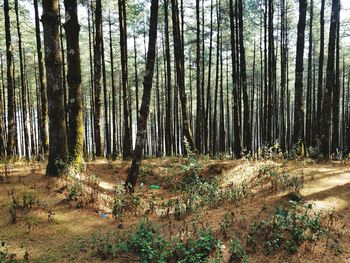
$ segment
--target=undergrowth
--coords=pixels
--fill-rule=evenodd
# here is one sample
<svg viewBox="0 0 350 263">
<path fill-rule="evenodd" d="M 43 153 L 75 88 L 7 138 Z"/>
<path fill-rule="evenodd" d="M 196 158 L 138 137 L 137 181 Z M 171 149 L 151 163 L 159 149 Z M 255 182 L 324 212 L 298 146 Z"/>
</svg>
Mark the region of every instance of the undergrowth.
<svg viewBox="0 0 350 263">
<path fill-rule="evenodd" d="M 170 240 L 161 235 L 155 226 L 146 219 L 140 220 L 140 222 L 135 231 L 126 236 L 112 236 L 109 234 L 103 235 L 100 233 L 94 234 L 92 238 L 92 243 L 97 255 L 103 259 L 112 259 L 124 253 L 131 253 L 139 257 L 140 262 L 151 262 L 164 263 L 172 261 L 183 263 L 187 263 L 208 262 L 210 253 L 218 248 L 219 240 L 215 237 L 210 229 L 202 229 L 195 235 L 185 240 L 183 239 L 175 238 Z"/>
</svg>

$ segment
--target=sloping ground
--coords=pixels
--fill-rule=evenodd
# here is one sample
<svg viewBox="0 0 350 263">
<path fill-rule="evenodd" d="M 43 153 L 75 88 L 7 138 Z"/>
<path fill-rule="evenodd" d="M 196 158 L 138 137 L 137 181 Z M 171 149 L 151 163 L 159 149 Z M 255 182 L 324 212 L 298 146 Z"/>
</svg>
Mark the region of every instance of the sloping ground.
<svg viewBox="0 0 350 263">
<path fill-rule="evenodd" d="M 145 213 L 128 213 L 118 222 L 108 213 L 102 217 L 100 213 L 109 212 L 94 207 L 77 209 L 75 204 L 62 201 L 67 197 L 64 191 L 58 192 L 51 188 L 52 183 L 44 174 L 44 165 L 15 163 L 8 168 L 8 177 L 0 186 L 0 241 L 5 241 L 8 250 L 17 254 L 17 258 L 22 259 L 27 249 L 31 262 L 101 262 L 91 249 L 91 233 L 113 231 L 130 232 Z M 310 162 L 290 162 L 267 163 L 269 165 L 277 167 L 278 171 L 303 178 L 304 186 L 301 193 L 305 201 L 315 203 L 315 208 L 325 211 L 336 211 L 336 225 L 342 234 L 340 238 L 343 253 L 338 256 L 329 251 L 325 252 L 325 248 L 320 244 L 312 252 L 303 247 L 297 253 L 291 256 L 284 253 L 265 256 L 259 251 L 249 254 L 249 262 L 350 262 L 350 210 L 349 206 L 350 194 L 350 164 L 336 162 L 324 164 L 317 164 Z M 223 218 L 229 217 L 230 223 L 226 231 L 230 238 L 238 237 L 243 241 L 252 222 L 269 216 L 280 203 L 286 202 L 285 193 L 274 192 L 270 189 L 256 186 L 248 197 L 234 204 L 224 203 L 217 207 L 204 207 L 180 220 L 174 220 L 172 216 L 161 217 L 156 213 L 148 212 L 147 216 L 158 225 L 160 230 L 165 237 L 181 236 L 192 232 L 193 221 L 199 228 L 203 226 L 210 227 L 223 239 L 222 226 Z M 173 198 L 176 194 L 173 190 L 175 184 L 181 180 L 181 168 L 183 160 L 174 158 L 172 159 L 151 159 L 144 162 L 137 190 L 137 194 L 148 200 Z M 262 168 L 266 166 L 266 162 L 230 161 L 204 161 L 203 169 L 199 173 L 200 177 L 217 177 L 221 179 L 223 187 L 242 184 L 244 182 L 252 182 Z M 107 195 L 112 195 L 115 184 L 125 180 L 129 163 L 117 161 L 108 163 L 102 160 L 87 164 L 87 174 L 99 177 L 99 189 Z M 36 208 L 25 217 L 19 214 L 17 224 L 10 224 L 9 219 L 8 205 L 11 201 L 11 192 L 15 192 L 19 203 L 24 192 L 31 192 L 43 203 L 52 210 Z M 114 262 L 138 262 L 132 255 L 125 255 Z M 225 241 L 224 262 L 229 260 L 229 244 Z M 150 183 L 160 185 L 160 190 L 148 190 Z M 47 220 L 49 213 L 51 220 Z M 116 229 L 120 226 L 121 230 Z"/>
</svg>

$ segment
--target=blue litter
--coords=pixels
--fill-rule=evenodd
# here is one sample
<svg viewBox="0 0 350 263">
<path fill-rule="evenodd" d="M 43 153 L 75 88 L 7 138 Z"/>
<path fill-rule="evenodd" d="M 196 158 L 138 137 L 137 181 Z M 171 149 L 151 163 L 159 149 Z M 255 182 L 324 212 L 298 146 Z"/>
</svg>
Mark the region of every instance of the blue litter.
<svg viewBox="0 0 350 263">
<path fill-rule="evenodd" d="M 105 219 L 107 218 L 107 214 L 103 213 L 102 212 L 101 216 L 104 220 Z"/>
</svg>

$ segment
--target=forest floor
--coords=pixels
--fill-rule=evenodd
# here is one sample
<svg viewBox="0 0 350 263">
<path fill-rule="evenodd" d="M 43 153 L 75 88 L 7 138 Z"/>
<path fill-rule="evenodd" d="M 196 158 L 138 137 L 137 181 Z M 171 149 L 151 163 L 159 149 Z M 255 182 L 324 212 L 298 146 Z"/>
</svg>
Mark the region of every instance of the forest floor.
<svg viewBox="0 0 350 263">
<path fill-rule="evenodd" d="M 1 166 L 0 185 L 0 251 L 7 251 L 8 256 L 13 253 L 20 262 L 101 262 L 106 258 L 112 260 L 108 255 L 101 255 L 101 248 L 95 240 L 103 240 L 106 235 L 116 237 L 116 243 L 135 231 L 145 216 L 163 238 L 170 241 L 173 236 L 185 241 L 198 234 L 198 229 L 211 229 L 213 237 L 221 240 L 220 253 L 210 252 L 209 258 L 214 258 L 219 254 L 217 262 L 260 262 L 350 262 L 350 164 L 345 162 L 317 163 L 311 160 L 288 161 L 202 160 L 192 163 L 188 160 L 174 157 L 144 160 L 135 196 L 130 203 L 119 186 L 119 196 L 115 192 L 115 185 L 125 180 L 130 163 L 119 161 L 109 162 L 102 160 L 87 163 L 84 181 L 80 175 L 75 178 L 53 179 L 45 176 L 45 163 L 14 163 Z M 283 238 L 288 236 L 290 225 L 281 227 L 278 231 L 283 232 L 284 237 L 272 237 L 278 244 L 267 243 L 275 229 L 279 228 L 277 216 L 294 211 L 291 222 L 300 213 L 311 219 L 299 225 L 306 225 L 303 231 L 311 235 L 313 239 L 297 242 L 297 248 L 291 252 L 287 242 Z M 139 255 L 125 250 L 125 253 L 116 253 L 113 262 L 140 262 Z M 192 189 L 185 188 L 194 172 L 202 183 L 215 179 L 216 184 L 206 185 L 198 191 L 198 184 Z M 293 211 L 290 200 L 303 203 Z M 241 245 L 233 247 L 229 240 L 239 240 Z M 150 189 L 149 185 L 158 185 L 161 189 Z M 280 207 L 289 207 L 285 211 Z"/>
</svg>

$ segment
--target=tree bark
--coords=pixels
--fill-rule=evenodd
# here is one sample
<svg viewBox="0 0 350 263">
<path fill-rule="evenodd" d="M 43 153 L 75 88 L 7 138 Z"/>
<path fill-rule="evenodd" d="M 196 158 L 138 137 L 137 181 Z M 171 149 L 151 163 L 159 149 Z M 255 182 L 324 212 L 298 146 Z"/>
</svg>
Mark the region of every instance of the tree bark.
<svg viewBox="0 0 350 263">
<path fill-rule="evenodd" d="M 304 50 L 305 32 L 306 18 L 307 0 L 299 0 L 299 20 L 298 24 L 297 45 L 296 56 L 295 79 L 295 92 L 294 115 L 294 122 L 293 145 L 297 144 L 300 141 L 303 145 L 304 141 L 304 120 L 303 97 L 303 60 Z"/>
<path fill-rule="evenodd" d="M 8 110 L 8 125 L 7 148 L 7 155 L 10 159 L 14 156 L 15 142 L 15 109 L 14 102 L 15 98 L 14 95 L 15 91 L 14 89 L 13 66 L 13 50 L 11 38 L 10 22 L 9 11 L 9 7 L 8 0 L 4 0 L 4 15 L 5 21 L 4 26 L 5 24 L 6 48 L 7 72 L 7 92 L 8 104 L 7 102 Z"/>
<path fill-rule="evenodd" d="M 141 107 L 140 112 L 140 117 L 138 127 L 136 143 L 135 148 L 134 155 L 131 167 L 128 174 L 128 177 L 125 183 L 127 188 L 128 192 L 132 193 L 134 191 L 139 173 L 139 169 L 141 164 L 142 153 L 144 148 L 147 132 L 147 121 L 149 113 L 153 77 L 155 60 L 156 52 L 157 28 L 158 4 L 158 0 L 152 0 L 151 7 L 150 27 L 149 36 L 149 41 L 147 58 L 145 75 L 143 85 L 143 94 Z"/>
<path fill-rule="evenodd" d="M 173 23 L 174 45 L 174 53 L 176 65 L 177 81 L 179 90 L 181 105 L 183 132 L 184 137 L 189 145 L 190 151 L 196 151 L 195 145 L 192 136 L 191 130 L 189 124 L 189 119 L 187 109 L 187 96 L 185 91 L 184 74 L 184 55 L 180 31 L 179 13 L 178 6 L 178 0 L 172 0 L 172 15 Z"/>
<path fill-rule="evenodd" d="M 67 52 L 67 58 L 68 68 L 67 77 L 69 100 L 68 108 L 69 110 L 69 152 L 70 162 L 77 168 L 81 168 L 83 161 L 83 149 L 84 133 L 82 97 L 81 76 L 81 63 L 80 58 L 79 35 L 80 27 L 78 19 L 77 0 L 65 0 L 64 2 L 66 14 L 66 20 L 64 26 L 66 32 Z"/>
<path fill-rule="evenodd" d="M 336 45 L 337 23 L 339 12 L 338 14 L 340 4 L 339 0 L 332 0 L 332 11 L 331 15 L 329 36 L 328 51 L 327 72 L 326 81 L 326 85 L 324 93 L 323 100 L 321 120 L 322 127 L 321 128 L 321 148 L 325 159 L 328 159 L 330 154 L 330 137 L 331 115 L 331 101 L 333 89 L 334 88 L 335 76 L 334 67 L 335 69 L 335 51 Z"/>
<path fill-rule="evenodd" d="M 60 50 L 59 24 L 58 9 L 58 0 L 43 0 L 43 11 L 42 20 L 44 27 L 45 62 L 46 66 L 47 93 L 48 97 L 48 113 L 50 121 L 49 124 L 49 138 L 50 142 L 48 163 L 47 167 L 46 174 L 52 176 L 60 176 L 65 169 L 67 158 L 67 144 L 65 118 L 63 89 L 62 86 L 62 72 L 61 70 L 62 62 Z"/>
<path fill-rule="evenodd" d="M 38 62 L 39 79 L 40 87 L 41 109 L 41 124 L 40 128 L 41 142 L 40 144 L 42 148 L 42 152 L 44 156 L 47 156 L 49 148 L 48 133 L 48 112 L 47 95 L 47 91 L 44 72 L 44 64 L 42 51 L 39 20 L 38 4 L 37 0 L 34 0 L 35 20 L 36 39 L 36 43 Z"/>
<path fill-rule="evenodd" d="M 125 0 L 118 0 L 119 10 L 120 37 L 121 58 L 122 72 L 122 79 L 123 101 L 123 115 L 124 123 L 123 146 L 123 159 L 126 160 L 131 158 L 132 154 L 132 128 L 130 106 L 130 99 L 128 83 L 128 65 L 127 42 L 127 34 L 126 15 Z"/>
<path fill-rule="evenodd" d="M 236 56 L 235 47 L 236 43 L 235 38 L 235 23 L 234 7 L 233 0 L 230 0 L 229 4 L 230 6 L 230 26 L 231 34 L 230 38 L 231 42 L 232 66 L 232 81 L 233 89 L 232 87 L 233 99 L 233 132 L 234 136 L 233 145 L 233 151 L 234 155 L 237 159 L 241 157 L 241 135 L 239 122 L 238 109 L 238 94 L 237 89 L 236 60 Z"/>
<path fill-rule="evenodd" d="M 101 106 L 102 102 L 101 99 L 102 63 L 101 53 L 102 52 L 102 13 L 101 0 L 96 0 L 95 17 L 95 33 L 94 56 L 94 93 L 95 91 L 94 98 L 94 132 L 96 152 L 96 157 L 101 157 L 103 154 L 102 138 L 101 125 Z"/>
</svg>

